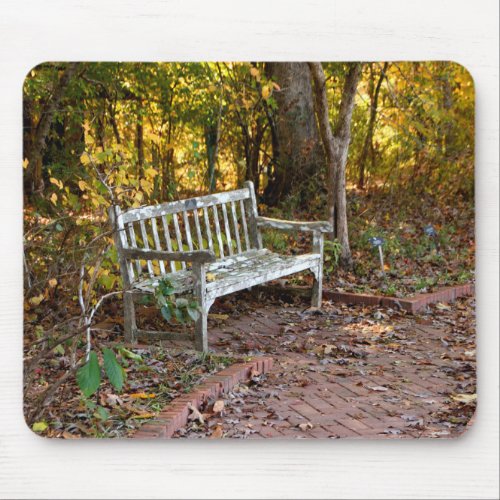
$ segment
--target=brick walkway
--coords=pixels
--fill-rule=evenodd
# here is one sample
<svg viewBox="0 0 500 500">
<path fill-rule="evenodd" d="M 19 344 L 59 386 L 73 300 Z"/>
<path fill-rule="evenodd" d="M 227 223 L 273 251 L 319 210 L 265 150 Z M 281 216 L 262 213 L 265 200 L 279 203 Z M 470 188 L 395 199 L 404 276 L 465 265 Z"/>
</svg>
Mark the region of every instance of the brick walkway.
<svg viewBox="0 0 500 500">
<path fill-rule="evenodd" d="M 205 411 L 205 424 L 194 422 L 177 433 L 177 437 L 295 438 L 387 438 L 454 437 L 463 432 L 473 412 L 473 404 L 466 404 L 462 395 L 475 393 L 475 366 L 474 333 L 470 318 L 473 299 L 460 300 L 449 308 L 434 308 L 430 316 L 411 316 L 374 307 L 341 305 L 325 302 L 321 312 L 305 310 L 307 304 L 281 304 L 266 297 L 266 306 L 252 306 L 251 295 L 241 294 L 215 306 L 216 316 L 209 322 L 209 346 L 219 353 L 240 353 L 273 355 L 274 366 L 270 374 L 257 377 L 248 384 L 238 386 L 224 398 L 225 406 L 222 414 L 211 414 L 209 405 Z M 233 310 L 227 319 L 220 313 Z"/>
</svg>

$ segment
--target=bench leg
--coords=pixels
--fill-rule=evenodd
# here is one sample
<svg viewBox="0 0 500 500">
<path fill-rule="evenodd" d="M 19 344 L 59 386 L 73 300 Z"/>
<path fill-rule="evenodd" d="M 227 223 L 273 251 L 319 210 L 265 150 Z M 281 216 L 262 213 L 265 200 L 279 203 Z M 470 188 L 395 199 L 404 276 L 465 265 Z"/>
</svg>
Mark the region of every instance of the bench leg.
<svg viewBox="0 0 500 500">
<path fill-rule="evenodd" d="M 195 327 L 195 346 L 198 351 L 204 352 L 208 352 L 208 338 L 207 323 L 208 311 L 201 306 L 200 314 L 196 322 Z"/>
<path fill-rule="evenodd" d="M 321 264 L 318 268 L 310 270 L 314 273 L 314 278 L 312 290 L 311 306 L 314 307 L 320 308 L 322 304 L 322 267 Z"/>
<path fill-rule="evenodd" d="M 137 343 L 137 328 L 135 312 L 135 307 L 132 292 L 125 291 L 123 295 L 124 305 L 124 319 L 125 341 L 129 343 Z"/>
<path fill-rule="evenodd" d="M 195 345 L 196 349 L 202 352 L 208 352 L 208 344 L 207 325 L 208 311 L 211 305 L 206 299 L 206 271 L 203 263 L 193 263 L 194 285 L 194 294 L 197 300 L 199 308 L 199 316 L 195 323 Z"/>
<path fill-rule="evenodd" d="M 310 269 L 314 275 L 314 280 L 313 284 L 312 293 L 311 306 L 314 307 L 320 308 L 322 303 L 322 291 L 323 269 L 323 251 L 324 243 L 323 234 L 315 231 L 313 234 L 313 252 L 318 253 L 320 257 L 318 265 Z"/>
</svg>

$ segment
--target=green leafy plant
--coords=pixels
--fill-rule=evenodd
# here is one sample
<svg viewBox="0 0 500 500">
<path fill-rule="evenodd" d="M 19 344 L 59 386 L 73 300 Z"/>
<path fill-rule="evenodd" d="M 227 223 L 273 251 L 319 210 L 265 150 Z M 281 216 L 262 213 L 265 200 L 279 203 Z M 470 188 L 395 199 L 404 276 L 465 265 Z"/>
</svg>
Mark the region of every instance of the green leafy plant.
<svg viewBox="0 0 500 500">
<path fill-rule="evenodd" d="M 341 245 L 337 239 L 333 240 L 324 240 L 324 252 L 325 272 L 329 273 L 333 272 L 339 261 L 342 249 Z"/>
<path fill-rule="evenodd" d="M 158 282 L 158 285 L 155 290 L 155 296 L 158 307 L 162 316 L 167 322 L 171 322 L 174 320 L 182 325 L 198 319 L 199 315 L 199 308 L 198 304 L 195 300 L 182 297 L 176 297 L 174 293 L 174 288 L 169 280 L 164 278 Z"/>
<path fill-rule="evenodd" d="M 93 395 L 98 389 L 101 383 L 101 366 L 96 351 L 91 351 L 86 362 L 77 372 L 76 377 L 78 385 L 84 396 L 87 398 Z M 104 348 L 102 352 L 104 373 L 113 387 L 118 391 L 122 390 L 126 375 L 125 371 L 118 361 L 112 349 Z"/>
</svg>

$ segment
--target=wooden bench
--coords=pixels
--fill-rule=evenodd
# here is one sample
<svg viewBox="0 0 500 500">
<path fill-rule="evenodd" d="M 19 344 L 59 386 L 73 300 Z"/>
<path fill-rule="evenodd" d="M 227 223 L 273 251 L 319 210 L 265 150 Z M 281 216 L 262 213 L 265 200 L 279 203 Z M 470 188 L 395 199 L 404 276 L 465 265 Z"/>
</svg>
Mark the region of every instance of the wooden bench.
<svg viewBox="0 0 500 500">
<path fill-rule="evenodd" d="M 129 342 L 134 342 L 140 337 L 163 339 L 174 339 L 189 338 L 194 341 L 197 349 L 206 352 L 208 348 L 207 333 L 207 320 L 208 312 L 215 298 L 301 271 L 310 270 L 314 275 L 312 306 L 321 307 L 322 287 L 323 233 L 332 231 L 328 222 L 289 222 L 258 216 L 257 206 L 253 183 L 248 181 L 242 189 L 156 205 L 130 209 L 123 213 L 117 205 L 110 208 L 109 214 L 114 230 L 114 236 L 124 287 L 124 319 L 125 339 Z M 175 289 L 175 293 L 192 293 L 199 304 L 199 317 L 196 322 L 194 336 L 170 332 L 160 332 L 137 329 L 134 303 L 139 295 L 152 294 L 160 279 L 166 277 Z M 265 228 L 287 231 L 312 232 L 312 253 L 292 256 L 277 254 L 263 248 L 261 232 Z"/>
</svg>

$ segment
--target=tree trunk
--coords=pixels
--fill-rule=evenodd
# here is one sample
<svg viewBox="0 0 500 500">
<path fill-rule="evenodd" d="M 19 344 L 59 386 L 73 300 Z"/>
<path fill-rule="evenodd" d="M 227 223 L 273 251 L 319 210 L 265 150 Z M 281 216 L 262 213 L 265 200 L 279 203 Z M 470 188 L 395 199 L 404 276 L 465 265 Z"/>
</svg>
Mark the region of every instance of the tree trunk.
<svg viewBox="0 0 500 500">
<path fill-rule="evenodd" d="M 208 188 L 211 193 L 215 191 L 216 187 L 216 168 L 218 153 L 220 138 L 220 134 L 223 104 L 222 97 L 222 92 L 221 94 L 216 118 L 210 121 L 213 122 L 205 127 L 205 138 L 207 155 L 208 171 Z"/>
<path fill-rule="evenodd" d="M 322 140 L 327 160 L 328 172 L 328 219 L 334 229 L 334 235 L 338 240 L 342 247 L 340 259 L 340 265 L 345 268 L 353 267 L 348 235 L 345 170 L 350 139 L 350 127 L 357 85 L 360 78 L 362 65 L 358 63 L 349 64 L 349 70 L 344 84 L 339 113 L 333 131 L 330 125 L 329 118 L 325 76 L 322 68 L 321 63 L 308 63 L 313 78 L 315 95 L 316 111 Z"/>
<path fill-rule="evenodd" d="M 374 79 L 373 66 L 371 68 L 370 91 L 370 111 L 367 131 L 361 154 L 359 160 L 359 174 L 357 186 L 360 189 L 364 189 L 365 180 L 366 164 L 369 152 L 373 163 L 374 150 L 373 145 L 373 134 L 377 111 L 378 101 L 381 85 L 388 67 L 388 63 L 386 62 L 381 72 L 375 87 Z"/>
<path fill-rule="evenodd" d="M 28 195 L 32 193 L 43 189 L 42 165 L 43 154 L 46 146 L 46 142 L 53 116 L 61 101 L 65 91 L 69 84 L 78 67 L 78 63 L 70 63 L 65 70 L 54 88 L 51 99 L 46 102 L 42 108 L 39 121 L 35 126 L 29 151 L 25 151 L 29 164 L 26 174 L 25 191 Z"/>
<path fill-rule="evenodd" d="M 254 182 L 255 192 L 258 193 L 260 188 L 260 175 L 259 168 L 260 150 L 265 130 L 262 116 L 258 117 L 255 125 L 249 138 L 247 164 L 245 179 Z"/>
<path fill-rule="evenodd" d="M 318 128 L 314 115 L 314 105 L 310 74 L 307 63 L 267 63 L 266 70 L 269 76 L 279 85 L 280 89 L 274 93 L 277 103 L 276 134 L 279 145 L 279 158 L 275 157 L 277 152 L 273 150 L 275 163 L 274 176 L 267 186 L 265 197 L 269 204 L 275 204 L 281 198 L 290 194 L 295 190 L 300 193 L 301 201 L 307 202 L 308 198 L 305 194 L 307 183 L 325 164 L 324 157 L 321 146 Z"/>
<path fill-rule="evenodd" d="M 138 174 L 141 178 L 144 173 L 144 136 L 143 117 L 141 112 L 142 102 L 139 108 L 136 125 L 136 142 L 137 154 L 138 170 Z"/>
</svg>

